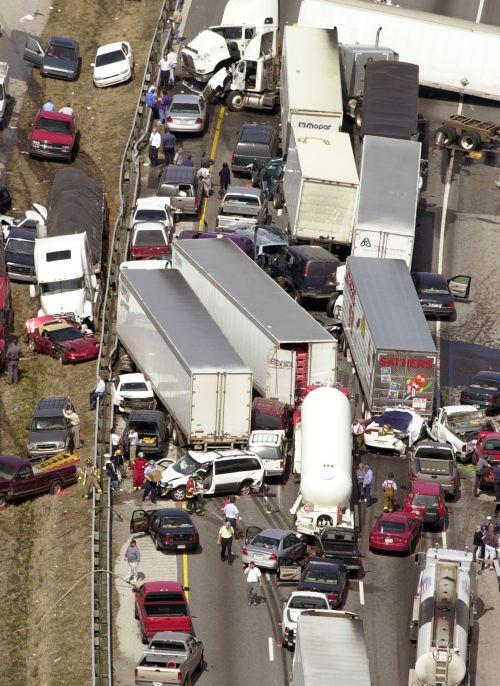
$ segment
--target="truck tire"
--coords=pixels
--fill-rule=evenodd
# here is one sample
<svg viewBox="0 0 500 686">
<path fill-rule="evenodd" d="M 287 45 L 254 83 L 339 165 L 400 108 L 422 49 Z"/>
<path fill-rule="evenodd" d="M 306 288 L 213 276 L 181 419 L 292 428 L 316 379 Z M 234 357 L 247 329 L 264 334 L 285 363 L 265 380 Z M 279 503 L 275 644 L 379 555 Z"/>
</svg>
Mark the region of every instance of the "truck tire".
<svg viewBox="0 0 500 686">
<path fill-rule="evenodd" d="M 0 510 L 7 506 L 8 500 L 7 494 L 5 493 L 0 493 Z"/>
<path fill-rule="evenodd" d="M 467 151 L 471 151 L 475 150 L 479 147 L 481 142 L 481 138 L 479 134 L 475 132 L 465 132 L 459 136 L 459 145 L 463 150 Z"/>
<path fill-rule="evenodd" d="M 235 112 L 240 112 L 244 110 L 244 100 L 243 96 L 240 92 L 236 91 L 230 91 L 226 98 L 226 104 L 229 110 Z"/>
<path fill-rule="evenodd" d="M 443 142 L 446 147 L 452 144 L 456 136 L 456 133 L 453 127 L 449 126 L 442 126 L 436 130 L 435 135 L 435 140 L 439 134 L 443 134 Z"/>
<path fill-rule="evenodd" d="M 334 293 L 328 301 L 326 307 L 326 314 L 329 318 L 333 318 L 335 304 L 340 294 L 338 293 Z"/>
<path fill-rule="evenodd" d="M 284 199 L 283 194 L 281 188 L 277 189 L 272 200 L 273 208 L 277 210 L 283 208 L 284 204 Z"/>
<path fill-rule="evenodd" d="M 49 492 L 52 495 L 56 495 L 61 492 L 63 488 L 63 484 L 62 481 L 58 480 L 53 482 L 50 487 Z"/>
<path fill-rule="evenodd" d="M 180 502 L 184 500 L 186 495 L 186 490 L 184 486 L 178 486 L 172 490 L 172 499 L 176 502 Z"/>
</svg>

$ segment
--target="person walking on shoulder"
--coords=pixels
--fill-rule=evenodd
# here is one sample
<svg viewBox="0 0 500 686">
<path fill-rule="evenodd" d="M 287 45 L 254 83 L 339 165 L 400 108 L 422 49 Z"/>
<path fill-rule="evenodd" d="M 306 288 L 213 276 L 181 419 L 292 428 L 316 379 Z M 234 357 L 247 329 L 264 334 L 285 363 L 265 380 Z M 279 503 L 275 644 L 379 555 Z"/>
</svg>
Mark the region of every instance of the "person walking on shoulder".
<svg viewBox="0 0 500 686">
<path fill-rule="evenodd" d="M 130 574 L 129 575 L 129 582 L 131 582 L 138 579 L 137 569 L 139 565 L 141 560 L 141 556 L 140 551 L 135 540 L 132 539 L 124 554 L 124 558 L 128 565 Z"/>
<path fill-rule="evenodd" d="M 7 350 L 8 372 L 8 384 L 17 384 L 19 380 L 19 363 L 21 351 L 16 338 L 11 341 Z"/>
<path fill-rule="evenodd" d="M 390 472 L 387 479 L 384 480 L 382 484 L 383 498 L 383 508 L 384 512 L 393 512 L 394 508 L 394 499 L 397 488 L 396 482 L 394 480 L 394 474 Z"/>
<path fill-rule="evenodd" d="M 482 483 L 482 479 L 489 471 L 491 467 L 489 463 L 481 454 L 476 464 L 476 470 L 475 475 L 474 488 L 473 493 L 474 497 L 479 497 L 479 492 L 481 488 Z"/>
<path fill-rule="evenodd" d="M 363 493 L 363 483 L 364 477 L 368 467 L 364 464 L 360 462 L 360 463 L 356 471 L 356 475 L 358 487 L 358 500 L 362 500 L 364 496 Z"/>
<path fill-rule="evenodd" d="M 166 165 L 172 164 L 175 154 L 176 136 L 170 132 L 167 126 L 165 126 L 165 133 L 163 139 L 163 148 L 165 160 Z"/>
<path fill-rule="evenodd" d="M 257 605 L 258 592 L 259 586 L 262 588 L 262 575 L 260 570 L 257 568 L 252 560 L 244 571 L 247 578 L 247 596 L 248 606 Z"/>
<path fill-rule="evenodd" d="M 491 522 L 483 535 L 483 540 L 485 547 L 484 565 L 484 569 L 493 569 L 494 565 L 494 561 L 497 556 L 498 540 L 498 536 L 494 531 Z"/>
<path fill-rule="evenodd" d="M 228 164 L 224 162 L 219 172 L 220 186 L 219 196 L 221 199 L 227 191 L 228 186 L 231 184 L 231 177 L 230 170 Z"/>
<path fill-rule="evenodd" d="M 225 561 L 227 556 L 228 564 L 232 565 L 233 560 L 232 553 L 232 544 L 234 536 L 234 530 L 229 519 L 226 519 L 224 523 L 219 530 L 216 544 L 221 546 L 221 561 Z"/>
<path fill-rule="evenodd" d="M 148 465 L 144 471 L 145 480 L 142 501 L 144 502 L 147 497 L 149 496 L 152 504 L 156 504 L 158 496 L 156 475 L 157 469 L 156 464 L 154 460 L 149 460 Z M 161 479 L 161 473 L 160 476 Z"/>
<path fill-rule="evenodd" d="M 68 420 L 70 427 L 70 436 L 71 450 L 78 450 L 81 448 L 80 437 L 80 419 L 78 415 L 74 409 L 71 405 L 67 405 L 63 410 L 64 417 Z"/>
<path fill-rule="evenodd" d="M 235 540 L 237 537 L 237 532 L 238 522 L 240 518 L 240 514 L 239 510 L 235 504 L 235 497 L 231 496 L 228 502 L 223 506 L 222 511 L 223 509 L 225 519 L 229 521 L 234 531 Z"/>
<path fill-rule="evenodd" d="M 150 136 L 149 142 L 150 144 L 148 153 L 151 166 L 157 166 L 159 159 L 158 161 L 159 150 L 162 143 L 162 139 L 157 127 L 153 127 L 152 132 Z"/>
<path fill-rule="evenodd" d="M 371 498 L 371 494 L 373 485 L 373 481 L 374 477 L 372 468 L 370 466 L 366 465 L 367 468 L 363 480 L 363 493 L 365 502 L 368 508 L 370 507 L 372 502 Z"/>
</svg>

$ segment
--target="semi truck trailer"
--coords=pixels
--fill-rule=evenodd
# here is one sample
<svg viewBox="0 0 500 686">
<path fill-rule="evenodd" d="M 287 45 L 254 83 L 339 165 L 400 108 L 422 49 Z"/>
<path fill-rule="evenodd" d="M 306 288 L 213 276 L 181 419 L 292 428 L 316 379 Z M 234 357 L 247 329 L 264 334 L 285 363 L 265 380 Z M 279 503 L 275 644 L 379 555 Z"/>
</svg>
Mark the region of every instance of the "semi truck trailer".
<svg viewBox="0 0 500 686">
<path fill-rule="evenodd" d="M 178 270 L 128 268 L 125 262 L 120 269 L 117 311 L 117 337 L 138 368 L 150 381 L 154 391 L 168 413 L 168 432 L 177 444 L 200 448 L 223 446 L 246 445 L 249 437 L 252 399 L 252 374 L 233 349 Z"/>
</svg>

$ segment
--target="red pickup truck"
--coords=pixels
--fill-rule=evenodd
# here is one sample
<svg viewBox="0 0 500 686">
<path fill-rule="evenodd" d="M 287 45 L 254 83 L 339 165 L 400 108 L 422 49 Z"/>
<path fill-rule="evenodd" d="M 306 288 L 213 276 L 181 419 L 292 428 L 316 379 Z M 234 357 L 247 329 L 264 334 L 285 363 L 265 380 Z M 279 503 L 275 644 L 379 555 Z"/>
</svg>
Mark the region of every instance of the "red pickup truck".
<svg viewBox="0 0 500 686">
<path fill-rule="evenodd" d="M 36 115 L 32 127 L 29 142 L 29 152 L 30 156 L 71 161 L 74 154 L 77 135 L 76 122 L 76 116 L 57 112 L 40 110 Z"/>
<path fill-rule="evenodd" d="M 8 502 L 23 498 L 47 493 L 56 494 L 64 487 L 77 481 L 76 463 L 72 463 L 50 469 L 42 470 L 32 466 L 30 461 L 26 458 L 9 455 L 0 455 L 0 508 L 5 506 Z"/>
<path fill-rule="evenodd" d="M 169 581 L 153 581 L 144 583 L 141 587 L 135 589 L 136 594 L 135 603 L 135 617 L 140 623 L 141 638 L 143 643 L 147 643 L 156 633 L 164 631 L 179 631 L 193 634 L 194 632 L 188 603 L 183 586 L 177 582 Z"/>
</svg>

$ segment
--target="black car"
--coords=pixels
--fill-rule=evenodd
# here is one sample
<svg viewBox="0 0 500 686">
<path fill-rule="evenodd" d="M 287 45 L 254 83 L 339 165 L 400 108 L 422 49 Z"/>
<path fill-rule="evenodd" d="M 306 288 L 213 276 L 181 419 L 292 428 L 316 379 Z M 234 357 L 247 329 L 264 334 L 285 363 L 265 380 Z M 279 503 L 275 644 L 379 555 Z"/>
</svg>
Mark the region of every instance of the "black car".
<svg viewBox="0 0 500 686">
<path fill-rule="evenodd" d="M 327 595 L 331 608 L 334 609 L 342 605 L 345 601 L 349 584 L 348 580 L 347 571 L 341 560 L 335 559 L 327 559 L 316 557 L 310 557 L 302 573 L 297 590 L 307 590 L 311 591 L 322 592 Z"/>
<path fill-rule="evenodd" d="M 5 245 L 5 258 L 9 277 L 14 280 L 36 283 L 36 278 L 34 262 L 34 252 L 36 232 L 31 229 L 13 228 L 10 229 L 8 238 Z"/>
<path fill-rule="evenodd" d="M 325 527 L 316 537 L 315 541 L 317 554 L 323 558 L 333 558 L 342 562 L 348 572 L 354 574 L 363 573 L 362 555 L 358 543 L 356 531 L 340 527 Z"/>
<path fill-rule="evenodd" d="M 130 526 L 130 533 L 149 533 L 157 550 L 196 550 L 199 546 L 199 534 L 189 514 L 184 509 L 170 508 L 147 511 L 143 510 L 135 510 L 132 515 Z"/>
<path fill-rule="evenodd" d="M 168 444 L 169 437 L 167 425 L 167 418 L 165 414 L 158 410 L 144 410 L 133 409 L 130 413 L 126 422 L 123 436 L 127 437 L 129 432 L 132 427 L 136 428 L 138 435 L 137 451 L 143 452 L 147 459 L 163 457 Z M 128 441 L 126 439 L 125 447 L 127 454 L 129 449 Z"/>
<path fill-rule="evenodd" d="M 298 245 L 283 248 L 279 258 L 272 264 L 272 274 L 281 285 L 298 301 L 304 298 L 325 299 L 330 298 L 336 291 L 336 272 L 341 263 L 337 257 L 321 246 L 309 245 Z"/>
<path fill-rule="evenodd" d="M 452 319 L 456 316 L 455 301 L 445 277 L 440 274 L 431 272 L 414 272 L 411 276 L 420 302 L 424 313 L 424 315 L 439 318 L 447 318 Z"/>
<path fill-rule="evenodd" d="M 480 371 L 475 375 L 470 383 L 461 391 L 460 402 L 461 405 L 477 405 L 482 408 L 495 414 L 500 412 L 500 372 L 488 371 Z"/>
<path fill-rule="evenodd" d="M 29 37 L 27 38 L 24 50 L 24 60 L 29 62 L 40 68 L 41 75 L 68 80 L 73 80 L 77 79 L 80 68 L 80 55 L 78 42 L 71 38 L 57 36 L 53 36 L 47 42 L 43 50 L 40 44 L 35 38 Z"/>
</svg>

